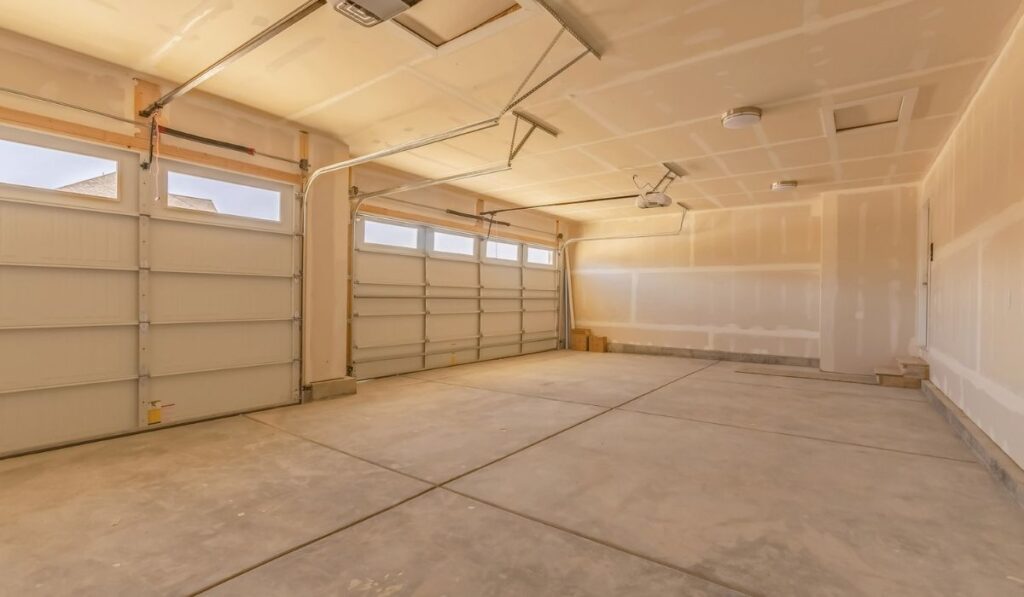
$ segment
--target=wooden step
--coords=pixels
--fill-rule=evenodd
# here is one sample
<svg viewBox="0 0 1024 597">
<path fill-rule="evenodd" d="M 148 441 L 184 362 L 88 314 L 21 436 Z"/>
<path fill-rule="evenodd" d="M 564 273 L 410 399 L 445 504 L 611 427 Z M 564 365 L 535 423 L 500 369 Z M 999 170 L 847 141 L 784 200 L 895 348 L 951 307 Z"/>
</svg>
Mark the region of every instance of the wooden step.
<svg viewBox="0 0 1024 597">
<path fill-rule="evenodd" d="M 923 380 L 929 379 L 930 368 L 928 363 L 922 359 L 915 357 L 907 357 L 897 359 L 900 370 L 904 376 L 911 377 Z"/>
<path fill-rule="evenodd" d="M 875 372 L 879 385 L 887 387 L 891 387 L 915 389 L 920 389 L 922 380 L 921 378 L 905 376 L 900 368 L 875 368 Z"/>
</svg>

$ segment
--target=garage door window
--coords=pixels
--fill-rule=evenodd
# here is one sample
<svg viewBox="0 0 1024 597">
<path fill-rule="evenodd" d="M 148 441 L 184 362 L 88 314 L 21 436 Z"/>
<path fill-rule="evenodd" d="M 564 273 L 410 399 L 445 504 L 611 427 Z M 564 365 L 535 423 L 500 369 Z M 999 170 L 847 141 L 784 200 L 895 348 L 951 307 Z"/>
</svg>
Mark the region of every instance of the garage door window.
<svg viewBox="0 0 1024 597">
<path fill-rule="evenodd" d="M 170 171 L 167 176 L 167 207 L 210 213 L 243 217 L 276 222 L 281 222 L 281 191 L 234 183 L 216 179 Z"/>
<path fill-rule="evenodd" d="M 553 265 L 554 255 L 553 250 L 529 246 L 527 249 L 526 259 L 527 263 L 534 265 L 551 266 Z"/>
<path fill-rule="evenodd" d="M 0 183 L 42 189 L 59 191 L 109 199 L 118 199 L 118 163 L 114 160 L 0 139 Z"/>
<path fill-rule="evenodd" d="M 474 256 L 476 252 L 476 240 L 471 237 L 435 231 L 432 234 L 432 252 L 466 256 Z"/>
<path fill-rule="evenodd" d="M 419 227 L 411 227 L 365 219 L 363 229 L 363 242 L 368 244 L 407 249 L 418 249 L 420 231 Z"/>
<path fill-rule="evenodd" d="M 519 260 L 519 245 L 510 243 L 488 240 L 486 243 L 486 258 L 494 260 L 516 262 Z"/>
</svg>

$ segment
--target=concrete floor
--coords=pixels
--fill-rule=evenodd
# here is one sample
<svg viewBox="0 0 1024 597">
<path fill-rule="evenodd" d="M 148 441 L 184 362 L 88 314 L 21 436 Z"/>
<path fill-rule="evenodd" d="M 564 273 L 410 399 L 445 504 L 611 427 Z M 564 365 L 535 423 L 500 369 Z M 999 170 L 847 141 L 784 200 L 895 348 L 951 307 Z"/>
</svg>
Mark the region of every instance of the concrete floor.
<svg viewBox="0 0 1024 597">
<path fill-rule="evenodd" d="M 374 596 L 757 595 L 1024 595 L 1024 514 L 974 459 L 917 391 L 738 373 L 736 364 L 652 356 L 560 352 L 468 365 L 364 383 L 355 397 L 280 409 L 0 461 L 0 595 L 370 595 Z"/>
</svg>

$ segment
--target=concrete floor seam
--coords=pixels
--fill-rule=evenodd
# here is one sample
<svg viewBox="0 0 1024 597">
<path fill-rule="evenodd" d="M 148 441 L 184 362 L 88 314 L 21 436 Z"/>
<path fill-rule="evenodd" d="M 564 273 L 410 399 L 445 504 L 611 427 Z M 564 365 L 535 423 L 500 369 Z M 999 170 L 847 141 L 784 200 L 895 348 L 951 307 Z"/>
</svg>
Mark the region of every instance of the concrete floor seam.
<svg viewBox="0 0 1024 597">
<path fill-rule="evenodd" d="M 646 555 L 636 552 L 625 547 L 599 538 L 587 535 L 566 527 L 532 516 L 460 491 L 449 487 L 441 487 L 441 489 L 499 510 L 571 535 L 655 564 L 669 568 L 741 594 L 750 597 L 762 597 L 762 594 L 752 592 L 748 589 L 737 587 L 719 579 Z"/>
<path fill-rule="evenodd" d="M 707 420 L 646 411 L 634 408 L 635 409 L 621 409 L 625 412 L 629 412 L 686 421 L 696 423 L 713 425 L 742 430 L 824 442 L 834 444 L 858 447 L 915 456 L 931 458 L 953 462 L 976 465 L 980 464 L 974 459 L 962 459 L 884 447 L 832 439 L 771 430 Z"/>
<path fill-rule="evenodd" d="M 333 451 L 376 467 L 404 476 L 413 480 L 428 484 L 434 487 L 439 487 L 439 484 L 420 478 L 406 472 L 398 470 L 366 458 L 304 436 L 259 419 L 254 419 L 245 415 L 249 419 L 285 434 L 307 442 Z"/>
<path fill-rule="evenodd" d="M 664 384 L 641 394 L 613 407 L 613 409 L 620 409 L 644 397 L 695 374 L 705 370 L 721 362 L 722 361 L 713 361 L 703 367 L 699 368 Z"/>
<path fill-rule="evenodd" d="M 258 563 L 241 570 L 189 594 L 192 597 L 196 597 L 228 582 L 274 561 L 357 525 L 398 507 L 438 488 L 432 485 L 387 507 L 369 514 L 333 530 L 316 537 L 263 560 Z"/>
<path fill-rule="evenodd" d="M 593 420 L 660 389 L 717 363 L 713 362 L 702 368 L 698 369 L 660 386 L 643 393 L 628 400 L 620 405 L 613 407 L 602 407 L 606 409 L 580 421 L 510 453 L 505 455 L 498 459 L 461 474 L 439 485 L 444 488 L 447 485 L 482 469 L 497 463 L 537 445 Z"/>
</svg>

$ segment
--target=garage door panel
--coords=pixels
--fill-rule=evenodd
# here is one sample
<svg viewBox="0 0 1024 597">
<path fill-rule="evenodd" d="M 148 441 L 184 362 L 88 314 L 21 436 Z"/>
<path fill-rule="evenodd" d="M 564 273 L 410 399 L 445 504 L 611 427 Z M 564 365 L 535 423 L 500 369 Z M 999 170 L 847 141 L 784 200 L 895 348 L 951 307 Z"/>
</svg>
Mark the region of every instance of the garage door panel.
<svg viewBox="0 0 1024 597">
<path fill-rule="evenodd" d="M 557 349 L 557 340 L 553 339 L 549 340 L 532 342 L 524 342 L 522 349 L 523 354 L 549 351 Z"/>
<path fill-rule="evenodd" d="M 112 383 L 52 389 L 0 395 L 0 456 L 9 453 L 130 431 L 136 427 L 137 411 L 137 382 L 133 380 Z"/>
<path fill-rule="evenodd" d="M 430 315 L 427 319 L 427 338 L 432 342 L 454 339 L 462 339 L 472 337 L 474 342 L 477 335 L 478 316 L 474 314 L 454 314 L 450 315 Z"/>
<path fill-rule="evenodd" d="M 557 310 L 557 300 L 544 298 L 542 299 L 528 300 L 524 300 L 523 303 L 524 310 L 530 312 L 543 312 Z"/>
<path fill-rule="evenodd" d="M 542 290 L 553 291 L 557 289 L 557 278 L 558 272 L 554 270 L 535 269 L 527 268 L 523 270 L 523 284 L 524 288 L 532 290 Z"/>
<path fill-rule="evenodd" d="M 292 344 L 293 326 L 291 321 L 273 321 L 269 322 L 242 322 L 199 324 L 154 325 L 150 327 L 149 348 L 151 375 L 158 375 L 286 362 L 292 360 Z"/>
<path fill-rule="evenodd" d="M 363 318 L 353 320 L 353 348 L 365 348 L 420 343 L 424 342 L 422 316 L 393 316 L 395 317 Z"/>
<path fill-rule="evenodd" d="M 229 413 L 238 412 L 294 402 L 297 390 L 293 383 L 293 366 L 289 364 L 274 365 L 151 378 L 150 385 L 150 399 L 161 403 L 165 422 L 183 421 Z"/>
<path fill-rule="evenodd" d="M 475 290 L 478 285 L 478 264 L 474 262 L 436 259 L 427 259 L 427 283 L 437 286 L 458 287 L 471 286 Z"/>
<path fill-rule="evenodd" d="M 354 298 L 356 301 L 365 300 L 369 301 L 388 300 L 389 298 L 402 297 L 408 297 L 419 301 L 422 307 L 422 297 L 424 294 L 424 287 L 416 282 L 403 285 L 393 284 L 394 285 L 376 284 L 354 284 Z"/>
<path fill-rule="evenodd" d="M 475 299 L 431 299 L 427 301 L 427 311 L 431 314 L 458 313 L 472 313 L 475 315 L 479 308 L 479 302 Z"/>
<path fill-rule="evenodd" d="M 481 266 L 481 285 L 486 289 L 510 289 L 518 291 L 521 287 L 521 268 L 517 267 L 500 266 L 485 264 Z"/>
<path fill-rule="evenodd" d="M 474 341 L 472 348 L 464 350 L 450 349 L 446 352 L 440 354 L 436 354 L 426 357 L 426 368 L 436 368 L 453 366 L 477 361 L 477 352 Z M 447 350 L 435 346 L 430 350 Z"/>
<path fill-rule="evenodd" d="M 117 271 L 15 267 L 0 266 L 0 327 L 58 325 L 75 325 L 136 322 L 138 313 L 137 290 L 138 273 L 130 271 Z"/>
<path fill-rule="evenodd" d="M 398 254 L 374 253 L 366 251 L 358 251 L 358 256 L 355 274 L 355 284 L 395 284 L 399 285 L 424 283 L 423 258 Z"/>
<path fill-rule="evenodd" d="M 354 300 L 353 313 L 357 315 L 371 316 L 376 315 L 401 314 L 417 315 L 423 313 L 423 299 L 370 299 L 358 298 Z"/>
<path fill-rule="evenodd" d="M 124 269 L 138 267 L 138 224 L 136 218 L 50 206 L 7 203 L 0 202 L 0 263 L 34 264 L 56 266 L 99 267 Z"/>
<path fill-rule="evenodd" d="M 486 313 L 504 313 L 513 312 L 518 313 L 521 309 L 521 301 L 517 299 L 514 300 L 510 299 L 505 300 L 501 299 L 485 299 L 481 301 L 482 305 L 482 310 Z"/>
<path fill-rule="evenodd" d="M 487 339 L 486 342 L 493 345 L 489 347 L 485 346 L 480 349 L 481 360 L 507 357 L 522 354 L 519 343 L 519 335 L 512 337 Z"/>
<path fill-rule="evenodd" d="M 138 332 L 135 326 L 53 329 L 32 329 L 0 331 L 0 353 L 6 356 L 0 360 L 0 391 L 132 378 L 137 375 L 137 352 Z"/>
<path fill-rule="evenodd" d="M 486 313 L 481 315 L 482 334 L 485 338 L 492 336 L 516 334 L 521 333 L 521 317 L 519 313 Z"/>
<path fill-rule="evenodd" d="M 408 372 L 421 370 L 423 361 L 422 357 L 418 356 L 356 364 L 354 368 L 354 375 L 359 379 L 364 379 L 394 375 Z"/>
<path fill-rule="evenodd" d="M 556 328 L 557 324 L 556 312 L 534 312 L 532 313 L 524 313 L 523 318 L 523 329 L 526 334 L 544 332 L 549 333 Z"/>
<path fill-rule="evenodd" d="M 151 268 L 156 269 L 290 276 L 293 270 L 293 236 L 274 233 L 182 222 L 162 221 L 153 221 L 150 228 L 151 240 Z"/>
<path fill-rule="evenodd" d="M 290 319 L 293 315 L 293 283 L 291 279 L 239 276 L 166 273 L 155 272 L 150 276 L 151 292 L 151 321 L 158 322 L 274 319 Z"/>
</svg>

